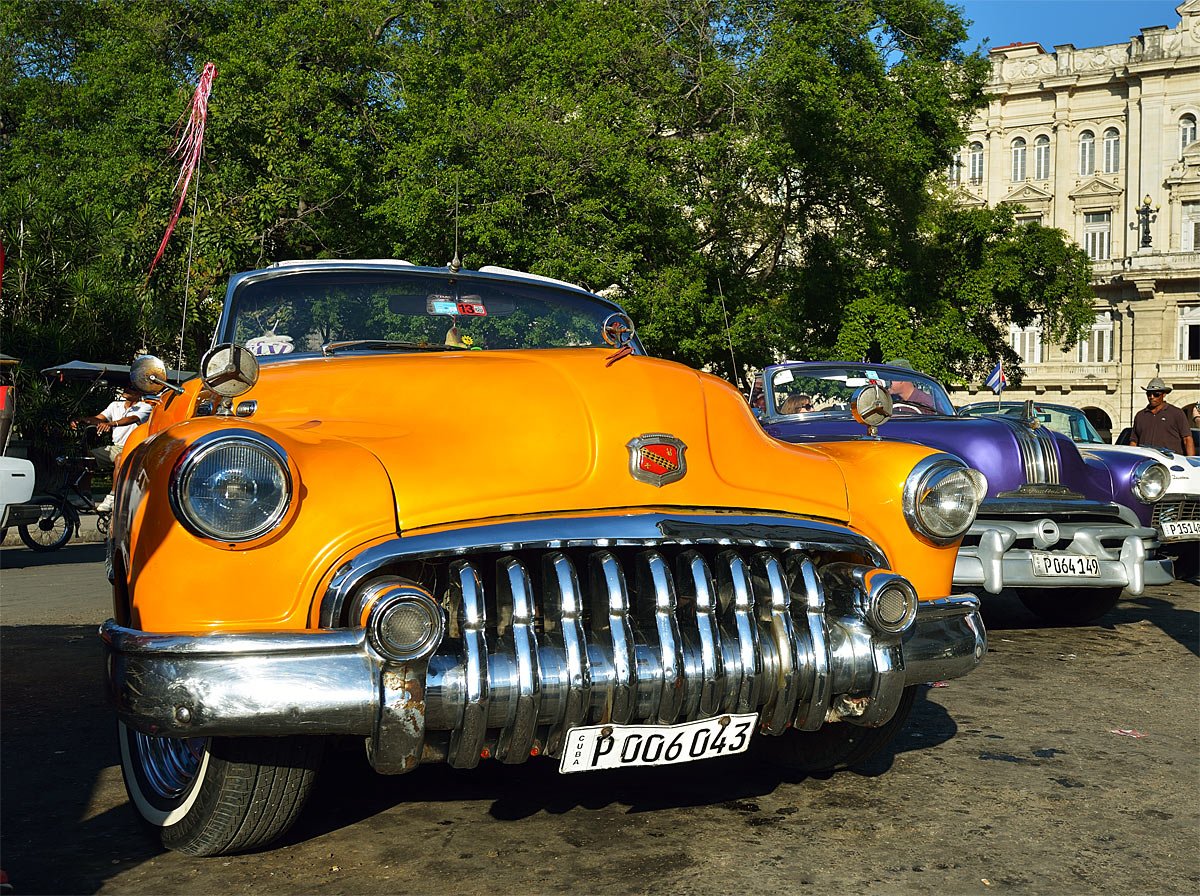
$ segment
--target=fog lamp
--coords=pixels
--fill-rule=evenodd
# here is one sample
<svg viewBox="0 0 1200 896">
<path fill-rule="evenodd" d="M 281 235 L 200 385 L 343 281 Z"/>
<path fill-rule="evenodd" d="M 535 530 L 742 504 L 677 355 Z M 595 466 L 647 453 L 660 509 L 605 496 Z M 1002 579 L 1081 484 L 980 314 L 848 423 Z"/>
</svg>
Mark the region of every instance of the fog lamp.
<svg viewBox="0 0 1200 896">
<path fill-rule="evenodd" d="M 428 657 L 437 649 L 445 633 L 445 614 L 428 591 L 413 583 L 397 579 L 387 579 L 370 584 L 360 599 L 360 619 L 364 622 L 370 643 L 382 655 L 397 662 L 407 662 Z"/>
<path fill-rule="evenodd" d="M 868 579 L 865 610 L 868 622 L 874 627 L 885 632 L 894 634 L 903 632 L 910 626 L 916 617 L 918 602 L 916 591 L 910 583 L 901 576 L 889 573 L 877 573 Z"/>
</svg>

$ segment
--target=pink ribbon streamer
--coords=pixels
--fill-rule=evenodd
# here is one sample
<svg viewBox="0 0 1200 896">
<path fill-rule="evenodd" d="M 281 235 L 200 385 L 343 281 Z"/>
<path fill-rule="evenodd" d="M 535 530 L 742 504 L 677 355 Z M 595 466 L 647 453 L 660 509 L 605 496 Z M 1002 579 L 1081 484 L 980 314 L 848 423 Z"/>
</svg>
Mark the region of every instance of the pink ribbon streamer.
<svg viewBox="0 0 1200 896">
<path fill-rule="evenodd" d="M 201 156 L 208 109 L 207 105 L 217 71 L 214 63 L 208 62 L 204 67 L 192 99 L 190 110 L 178 143 L 171 156 L 182 158 L 181 169 L 173 189 L 178 195 L 173 214 L 148 273 L 148 280 L 162 255 L 178 221 L 193 176 L 198 167 Z"/>
</svg>

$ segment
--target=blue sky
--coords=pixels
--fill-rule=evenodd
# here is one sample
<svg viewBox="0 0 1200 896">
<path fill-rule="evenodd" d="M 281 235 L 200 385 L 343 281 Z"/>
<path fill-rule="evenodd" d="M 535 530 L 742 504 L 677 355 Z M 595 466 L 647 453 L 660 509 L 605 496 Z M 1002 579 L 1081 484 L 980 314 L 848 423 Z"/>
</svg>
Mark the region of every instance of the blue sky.
<svg viewBox="0 0 1200 896">
<path fill-rule="evenodd" d="M 973 20 L 967 49 L 973 49 L 987 37 L 991 48 L 1015 42 L 1038 42 L 1050 53 L 1055 45 L 1069 43 L 1081 48 L 1126 42 L 1144 27 L 1163 25 L 1173 28 L 1180 22 L 1175 9 L 1183 0 L 950 0 L 950 4 L 964 8 L 966 19 Z"/>
</svg>

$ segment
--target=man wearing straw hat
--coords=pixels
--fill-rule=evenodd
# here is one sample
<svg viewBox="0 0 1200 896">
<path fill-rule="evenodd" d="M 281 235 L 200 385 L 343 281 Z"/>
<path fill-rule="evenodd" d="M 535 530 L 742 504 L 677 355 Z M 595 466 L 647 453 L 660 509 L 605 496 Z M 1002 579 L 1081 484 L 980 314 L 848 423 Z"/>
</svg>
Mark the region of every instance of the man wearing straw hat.
<svg viewBox="0 0 1200 896">
<path fill-rule="evenodd" d="M 1160 377 L 1153 377 L 1145 388 L 1149 404 L 1135 415 L 1130 441 L 1130 445 L 1163 448 L 1185 455 L 1195 455 L 1195 448 L 1188 421 L 1182 410 L 1168 403 L 1164 397 L 1173 390 Z"/>
</svg>

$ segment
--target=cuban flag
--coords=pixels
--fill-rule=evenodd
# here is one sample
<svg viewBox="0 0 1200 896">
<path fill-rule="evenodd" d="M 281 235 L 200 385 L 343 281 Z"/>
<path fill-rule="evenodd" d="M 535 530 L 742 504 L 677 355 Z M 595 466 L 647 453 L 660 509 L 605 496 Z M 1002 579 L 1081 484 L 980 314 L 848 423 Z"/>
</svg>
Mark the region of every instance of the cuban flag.
<svg viewBox="0 0 1200 896">
<path fill-rule="evenodd" d="M 995 394 L 1001 394 L 1008 384 L 1001 359 L 986 379 L 985 383 Z"/>
</svg>

